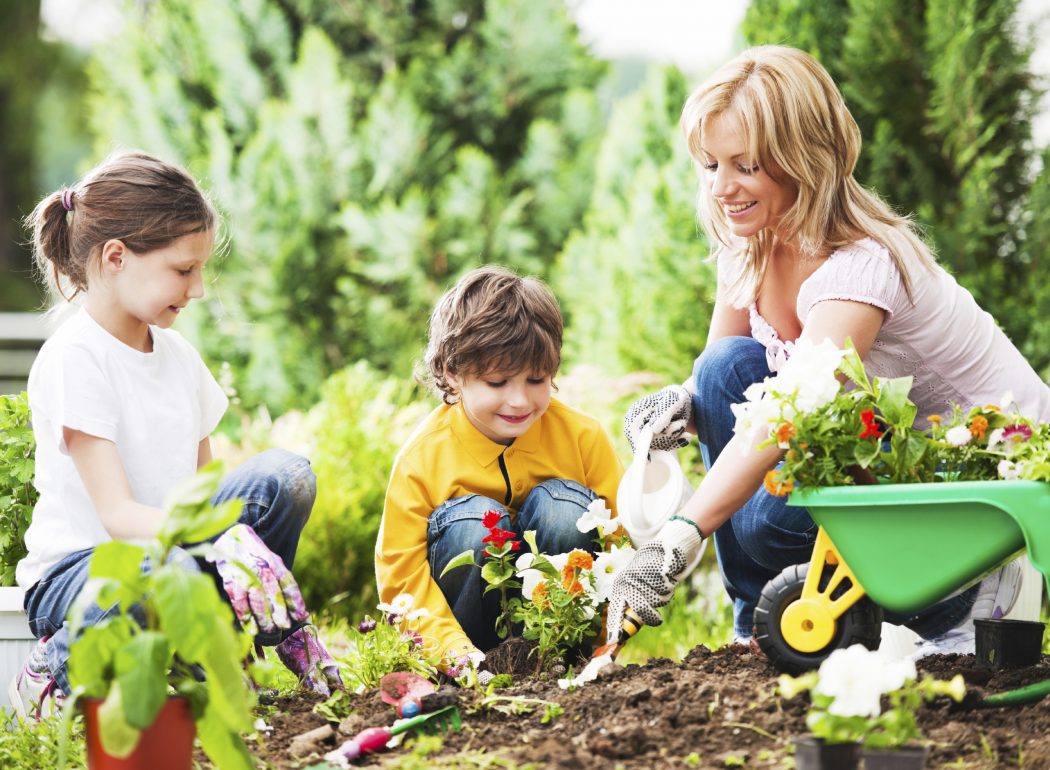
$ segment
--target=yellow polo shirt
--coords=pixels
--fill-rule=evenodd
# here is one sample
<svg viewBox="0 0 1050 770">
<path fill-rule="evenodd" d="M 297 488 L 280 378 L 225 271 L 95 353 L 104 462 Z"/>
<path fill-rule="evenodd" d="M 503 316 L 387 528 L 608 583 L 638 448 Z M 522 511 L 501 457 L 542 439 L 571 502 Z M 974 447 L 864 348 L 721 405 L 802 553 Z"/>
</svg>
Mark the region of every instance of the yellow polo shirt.
<svg viewBox="0 0 1050 770">
<path fill-rule="evenodd" d="M 596 419 L 552 399 L 546 413 L 509 447 L 489 440 L 470 423 L 460 404 L 443 405 L 434 410 L 413 433 L 396 457 L 387 491 L 375 552 L 376 575 L 382 602 L 388 602 L 401 593 L 412 594 L 416 607 L 426 608 L 430 614 L 413 621 L 412 627 L 421 633 L 429 650 L 457 653 L 473 651 L 475 647 L 460 626 L 436 581 L 432 577 L 427 555 L 427 528 L 429 516 L 445 501 L 474 493 L 502 502 L 511 497 L 506 507 L 513 518 L 531 490 L 542 481 L 555 478 L 574 480 L 596 492 L 615 513 L 615 496 L 623 469 L 606 432 Z M 498 460 L 502 453 L 509 480 L 505 479 Z"/>
</svg>

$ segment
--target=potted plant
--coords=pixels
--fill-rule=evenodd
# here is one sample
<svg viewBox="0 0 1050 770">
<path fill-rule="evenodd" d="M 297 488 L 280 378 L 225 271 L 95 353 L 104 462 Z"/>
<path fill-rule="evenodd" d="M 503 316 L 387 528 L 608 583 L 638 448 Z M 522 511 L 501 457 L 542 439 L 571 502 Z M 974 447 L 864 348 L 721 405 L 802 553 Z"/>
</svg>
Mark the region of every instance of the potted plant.
<svg viewBox="0 0 1050 770">
<path fill-rule="evenodd" d="M 6 683 L 12 680 L 31 651 L 36 641 L 29 627 L 23 607 L 24 593 L 15 583 L 15 567 L 26 554 L 24 539 L 38 495 L 33 485 L 35 448 L 26 393 L 14 395 L 0 395 L 0 706 L 9 706 Z"/>
<path fill-rule="evenodd" d="M 798 677 L 783 675 L 778 680 L 779 692 L 788 699 L 807 689 L 811 695 L 811 706 L 807 713 L 806 723 L 812 735 L 796 738 L 796 761 L 798 770 L 856 769 L 859 757 L 863 757 L 865 770 L 918 770 L 924 766 L 926 750 L 918 742 L 923 738 L 915 715 L 923 701 L 943 694 L 961 702 L 966 691 L 961 674 L 947 682 L 927 677 L 917 681 L 914 662 L 907 659 L 891 661 L 882 654 L 855 644 L 849 648 L 834 650 L 818 669 Z"/>
<path fill-rule="evenodd" d="M 69 721 L 75 704 L 83 704 L 88 738 L 88 762 L 92 768 L 191 768 L 194 725 L 203 750 L 216 765 L 225 769 L 255 768 L 240 733 L 252 731 L 253 695 L 242 666 L 253 644 L 250 635 L 238 630 L 231 610 L 210 575 L 179 564 L 187 555 L 175 546 L 203 542 L 230 527 L 240 517 L 241 501 L 233 500 L 214 507 L 209 502 L 223 474 L 220 463 L 211 463 L 174 492 L 166 509 L 167 517 L 156 539 L 143 543 L 115 541 L 99 545 L 92 557 L 89 579 L 70 612 L 72 639 L 69 673 L 72 688 L 65 712 Z M 115 609 L 103 622 L 83 628 L 84 611 L 92 604 Z M 152 565 L 148 573 L 142 570 L 145 561 Z"/>
</svg>

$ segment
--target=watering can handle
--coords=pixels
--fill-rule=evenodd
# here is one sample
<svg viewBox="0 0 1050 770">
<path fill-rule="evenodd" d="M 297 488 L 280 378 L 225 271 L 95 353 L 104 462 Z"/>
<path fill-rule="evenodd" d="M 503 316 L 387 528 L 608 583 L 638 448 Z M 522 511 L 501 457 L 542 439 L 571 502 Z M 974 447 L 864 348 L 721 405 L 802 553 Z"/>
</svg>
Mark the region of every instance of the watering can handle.
<svg viewBox="0 0 1050 770">
<path fill-rule="evenodd" d="M 654 437 L 653 429 L 646 424 L 638 433 L 637 440 L 634 449 L 634 455 L 637 462 L 644 463 L 648 461 L 650 448 Z"/>
</svg>

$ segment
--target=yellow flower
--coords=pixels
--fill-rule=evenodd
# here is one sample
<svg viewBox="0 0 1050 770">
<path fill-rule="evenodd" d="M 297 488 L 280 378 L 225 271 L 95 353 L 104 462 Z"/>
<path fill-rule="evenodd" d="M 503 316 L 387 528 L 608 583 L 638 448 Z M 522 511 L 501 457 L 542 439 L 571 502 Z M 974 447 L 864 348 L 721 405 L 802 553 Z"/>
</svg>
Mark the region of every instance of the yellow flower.
<svg viewBox="0 0 1050 770">
<path fill-rule="evenodd" d="M 938 425 L 942 422 L 943 418 L 941 415 L 935 414 L 929 416 L 926 418 L 931 424 Z"/>
</svg>

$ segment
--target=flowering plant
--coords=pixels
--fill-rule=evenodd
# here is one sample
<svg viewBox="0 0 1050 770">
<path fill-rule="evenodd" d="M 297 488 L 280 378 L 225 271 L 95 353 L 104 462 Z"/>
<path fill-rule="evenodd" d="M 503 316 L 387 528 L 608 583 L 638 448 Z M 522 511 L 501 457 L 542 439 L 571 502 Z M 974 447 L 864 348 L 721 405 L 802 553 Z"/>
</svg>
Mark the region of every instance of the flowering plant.
<svg viewBox="0 0 1050 770">
<path fill-rule="evenodd" d="M 848 648 L 834 650 L 818 669 L 797 677 L 782 675 L 778 680 L 779 692 L 788 699 L 805 690 L 811 691 L 811 705 L 806 718 L 807 726 L 814 735 L 829 744 L 862 741 L 868 748 L 896 748 L 922 737 L 915 714 L 923 701 L 942 695 L 961 701 L 965 693 L 965 685 L 960 674 L 947 682 L 928 677 L 917 682 L 914 662 L 910 660 L 891 661 L 878 652 L 857 644 Z M 882 711 L 883 697 L 889 702 L 889 708 Z"/>
<path fill-rule="evenodd" d="M 882 482 L 899 483 L 1015 478 L 1050 480 L 1050 426 L 1041 425 L 1021 416 L 1008 393 L 1000 405 L 977 406 L 967 411 L 954 406 L 950 415 L 925 415 L 929 430 L 914 427 L 918 409 L 908 396 L 912 386 L 912 377 L 868 379 L 860 358 L 850 342 L 840 351 L 829 340 L 817 345 L 803 339 L 778 374 L 748 388 L 744 403 L 732 406 L 736 419 L 735 431 L 745 435 L 759 448 L 775 445 L 786 451 L 782 464 L 765 475 L 764 486 L 773 495 L 786 495 L 797 485 L 818 487 Z"/>
<path fill-rule="evenodd" d="M 408 627 L 410 622 L 429 613 L 425 608 L 414 608 L 414 598 L 409 594 L 401 594 L 388 603 L 381 602 L 377 605 L 380 615 L 378 620 L 367 614 L 350 632 L 350 644 L 341 671 L 347 679 L 348 689 L 357 692 L 378 687 L 382 676 L 397 671 L 412 671 L 432 679 L 449 666 L 446 662 L 425 652 L 422 635 Z"/>
</svg>

